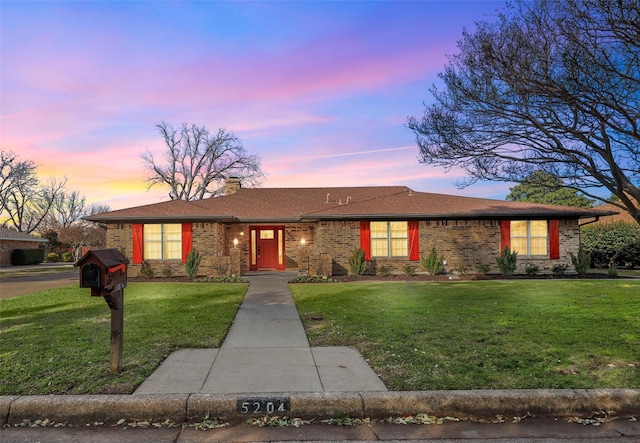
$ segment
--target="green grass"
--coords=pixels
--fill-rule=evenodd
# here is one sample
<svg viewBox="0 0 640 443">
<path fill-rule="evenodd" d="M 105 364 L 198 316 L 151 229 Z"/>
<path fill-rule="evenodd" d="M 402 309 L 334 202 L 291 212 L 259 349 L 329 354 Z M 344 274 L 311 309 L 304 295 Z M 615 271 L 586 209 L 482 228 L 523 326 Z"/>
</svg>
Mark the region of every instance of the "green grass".
<svg viewBox="0 0 640 443">
<path fill-rule="evenodd" d="M 553 388 L 640 388 L 640 280 L 588 280 L 538 281 L 512 280 L 507 281 L 372 283 L 289 285 L 313 346 L 353 346 L 361 352 L 391 390 Z"/>
<path fill-rule="evenodd" d="M 248 286 L 244 284 L 148 283 L 130 283 L 125 290 L 123 372 L 118 376 L 109 373 L 110 349 L 110 310 L 102 297 L 90 297 L 89 290 L 71 286 L 8 299 L 0 300 L 0 395 L 17 394 L 82 394 L 131 393 L 173 351 L 180 348 L 195 348 L 219 347 L 231 324 Z"/>
</svg>

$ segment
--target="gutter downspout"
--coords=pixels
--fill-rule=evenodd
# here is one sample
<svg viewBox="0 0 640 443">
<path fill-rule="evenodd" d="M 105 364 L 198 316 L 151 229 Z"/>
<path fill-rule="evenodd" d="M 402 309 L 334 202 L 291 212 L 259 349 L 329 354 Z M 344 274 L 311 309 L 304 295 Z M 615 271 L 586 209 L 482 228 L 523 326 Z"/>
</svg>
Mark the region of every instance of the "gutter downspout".
<svg viewBox="0 0 640 443">
<path fill-rule="evenodd" d="M 600 216 L 596 216 L 594 220 L 584 223 L 579 225 L 580 227 L 588 225 L 599 221 Z"/>
</svg>

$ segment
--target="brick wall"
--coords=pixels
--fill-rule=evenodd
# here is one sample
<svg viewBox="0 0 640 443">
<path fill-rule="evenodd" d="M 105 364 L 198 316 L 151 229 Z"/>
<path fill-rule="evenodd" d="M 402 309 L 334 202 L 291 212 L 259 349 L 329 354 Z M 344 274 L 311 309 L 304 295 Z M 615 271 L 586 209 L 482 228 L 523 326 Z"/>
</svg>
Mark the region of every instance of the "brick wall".
<svg viewBox="0 0 640 443">
<path fill-rule="evenodd" d="M 0 243 L 0 266 L 11 266 L 11 259 L 12 251 L 16 249 L 40 249 L 40 243 L 32 241 L 8 240 L 2 240 Z"/>
<path fill-rule="evenodd" d="M 231 264 L 228 249 L 225 245 L 224 236 L 226 230 L 224 225 L 217 223 L 193 223 L 192 235 L 194 248 L 203 254 L 198 274 L 217 277 L 223 275 L 229 274 L 231 270 Z M 132 277 L 138 277 L 142 264 L 132 264 L 132 231 L 131 224 L 108 224 L 106 247 L 111 248 L 118 248 L 131 262 L 128 267 L 128 275 Z M 164 268 L 169 268 L 175 276 L 186 276 L 184 263 L 179 260 L 167 260 L 159 261 L 155 260 L 149 262 L 158 275 L 162 275 Z"/>
<path fill-rule="evenodd" d="M 419 236 L 420 256 L 425 257 L 434 246 L 439 256 L 444 256 L 447 271 L 458 271 L 464 269 L 470 273 L 476 273 L 479 265 L 489 266 L 490 272 L 499 272 L 495 258 L 500 254 L 500 229 L 498 220 L 445 220 L 443 221 L 421 221 L 419 225 Z M 320 257 L 324 255 L 332 258 L 332 275 L 343 275 L 349 273 L 349 257 L 360 244 L 359 222 L 342 221 L 338 222 L 318 222 L 315 238 L 312 243 L 312 256 Z M 551 272 L 552 267 L 558 264 L 567 266 L 570 272 L 572 268 L 569 252 L 578 251 L 580 239 L 577 220 L 560 220 L 560 260 L 552 260 L 544 258 L 518 256 L 517 273 L 523 273 L 528 263 L 535 264 L 540 268 L 540 272 Z M 375 257 L 373 261 L 373 272 L 383 265 L 395 274 L 403 274 L 405 265 L 417 266 L 418 273 L 424 271 L 419 262 L 400 258 Z M 309 274 L 314 274 L 313 266 L 309 266 Z"/>
<path fill-rule="evenodd" d="M 285 246 L 286 266 L 288 270 L 306 271 L 311 275 L 344 275 L 349 273 L 349 258 L 360 243 L 360 221 L 324 221 L 313 223 L 285 224 Z M 420 257 L 424 257 L 435 247 L 437 254 L 445 257 L 447 271 L 459 271 L 463 269 L 470 273 L 475 273 L 479 265 L 489 266 L 490 272 L 499 272 L 495 259 L 500 253 L 500 229 L 498 220 L 445 220 L 441 221 L 420 221 L 419 226 Z M 249 224 L 193 223 L 193 246 L 203 254 L 199 274 L 214 276 L 227 275 L 234 272 L 230 257 L 234 239 L 238 239 L 237 247 L 240 251 L 239 265 L 241 273 L 249 272 Z M 518 257 L 517 273 L 523 273 L 528 263 L 539 267 L 540 272 L 551 272 L 552 267 L 557 264 L 566 265 L 569 271 L 573 270 L 569 254 L 578 250 L 580 238 L 577 220 L 560 220 L 560 259 Z M 107 233 L 107 247 L 116 247 L 131 260 L 132 237 L 130 224 L 110 224 Z M 402 274 L 405 265 L 416 265 L 418 273 L 424 271 L 419 262 L 400 258 L 384 258 L 378 257 L 373 260 L 372 273 L 384 265 L 394 274 Z M 170 267 L 176 275 L 184 275 L 184 265 L 179 261 L 151 262 L 159 275 L 164 267 Z M 129 276 L 139 276 L 140 265 L 129 264 Z M 306 244 L 300 245 L 303 238 Z"/>
</svg>

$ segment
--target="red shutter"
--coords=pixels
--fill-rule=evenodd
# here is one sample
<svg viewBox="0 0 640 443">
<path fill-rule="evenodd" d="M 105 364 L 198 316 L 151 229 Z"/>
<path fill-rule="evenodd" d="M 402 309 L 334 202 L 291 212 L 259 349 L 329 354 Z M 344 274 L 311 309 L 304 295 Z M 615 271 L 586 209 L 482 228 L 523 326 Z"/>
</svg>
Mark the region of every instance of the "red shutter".
<svg viewBox="0 0 640 443">
<path fill-rule="evenodd" d="M 132 245 L 133 255 L 132 259 L 134 264 L 139 264 L 143 262 L 143 224 L 132 224 Z"/>
<path fill-rule="evenodd" d="M 549 220 L 548 223 L 549 249 L 549 253 L 550 259 L 560 259 L 560 250 L 559 227 L 559 220 Z"/>
<path fill-rule="evenodd" d="M 500 252 L 502 255 L 502 251 L 507 247 L 510 247 L 510 220 L 500 220 Z"/>
<path fill-rule="evenodd" d="M 365 251 L 365 260 L 371 260 L 370 247 L 370 221 L 360 221 L 360 248 Z"/>
<path fill-rule="evenodd" d="M 409 260 L 416 261 L 420 259 L 419 246 L 419 221 L 409 221 L 408 224 L 409 250 Z"/>
<path fill-rule="evenodd" d="M 183 223 L 182 226 L 182 261 L 184 264 L 187 260 L 187 257 L 190 253 L 192 249 L 193 244 L 192 237 L 192 223 Z"/>
</svg>

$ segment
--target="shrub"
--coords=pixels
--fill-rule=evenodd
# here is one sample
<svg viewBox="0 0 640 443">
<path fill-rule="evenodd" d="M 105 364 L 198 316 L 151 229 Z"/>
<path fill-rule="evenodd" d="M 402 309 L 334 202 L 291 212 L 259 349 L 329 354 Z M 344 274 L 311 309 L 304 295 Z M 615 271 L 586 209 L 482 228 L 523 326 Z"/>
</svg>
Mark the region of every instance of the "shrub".
<svg viewBox="0 0 640 443">
<path fill-rule="evenodd" d="M 44 249 L 16 249 L 12 251 L 11 257 L 11 261 L 12 265 L 32 265 L 42 263 L 44 260 Z"/>
<path fill-rule="evenodd" d="M 229 270 L 227 266 L 223 264 L 214 264 L 213 268 L 217 277 L 227 277 L 229 274 Z"/>
<path fill-rule="evenodd" d="M 320 277 L 306 276 L 298 276 L 288 282 L 290 283 L 333 283 L 339 281 L 332 278 L 325 276 Z"/>
<path fill-rule="evenodd" d="M 587 274 L 590 267 L 591 258 L 589 253 L 580 246 L 577 256 L 571 252 L 570 254 L 571 260 L 576 272 L 579 276 L 583 276 Z"/>
<path fill-rule="evenodd" d="M 462 264 L 455 268 L 455 270 L 459 275 L 463 276 L 467 276 L 468 274 L 468 269 L 466 265 Z"/>
<path fill-rule="evenodd" d="M 387 266 L 383 265 L 381 265 L 377 270 L 377 274 L 380 276 L 384 277 L 388 277 L 391 276 L 391 272 L 389 268 Z"/>
<path fill-rule="evenodd" d="M 58 262 L 60 259 L 57 253 L 53 252 L 47 254 L 46 261 L 49 262 Z"/>
<path fill-rule="evenodd" d="M 620 261 L 624 262 L 626 266 L 630 268 L 634 268 L 640 265 L 640 241 L 637 241 L 628 243 L 620 250 L 619 255 Z"/>
<path fill-rule="evenodd" d="M 525 269 L 525 273 L 527 276 L 534 277 L 538 275 L 540 269 L 539 266 L 530 263 L 526 265 Z"/>
<path fill-rule="evenodd" d="M 72 252 L 68 251 L 67 251 L 63 253 L 61 259 L 64 262 L 72 262 L 74 261 L 74 257 Z"/>
<path fill-rule="evenodd" d="M 359 248 L 354 250 L 349 259 L 349 266 L 351 275 L 362 275 L 367 269 L 367 263 L 365 259 L 365 251 Z"/>
<path fill-rule="evenodd" d="M 567 267 L 567 265 L 561 264 L 555 264 L 552 268 L 552 272 L 554 276 L 559 277 L 564 277 L 566 273 Z"/>
<path fill-rule="evenodd" d="M 161 272 L 163 277 L 168 278 L 172 276 L 174 272 L 170 266 L 169 265 L 165 265 Z"/>
<path fill-rule="evenodd" d="M 144 278 L 151 278 L 155 277 L 155 271 L 147 261 L 143 261 L 140 270 L 139 275 Z"/>
<path fill-rule="evenodd" d="M 609 277 L 618 277 L 618 268 L 614 265 L 612 265 L 612 266 L 608 268 L 608 272 L 607 272 Z"/>
<path fill-rule="evenodd" d="M 517 258 L 518 252 L 516 251 L 512 252 L 508 246 L 502 251 L 502 255 L 496 258 L 497 263 L 500 270 L 502 274 L 507 276 L 512 275 L 516 268 L 517 262 Z"/>
<path fill-rule="evenodd" d="M 442 273 L 444 270 L 444 256 L 438 257 L 436 251 L 434 246 L 428 256 L 422 258 L 421 261 L 422 266 L 425 268 L 430 275 L 434 275 Z"/>
<path fill-rule="evenodd" d="M 404 264 L 403 267 L 403 272 L 405 276 L 410 276 L 408 277 L 415 276 L 417 267 L 411 264 Z"/>
<path fill-rule="evenodd" d="M 591 224 L 581 228 L 581 245 L 585 250 L 591 254 L 591 265 L 594 267 L 607 268 L 612 264 L 619 266 L 625 266 L 634 267 L 640 265 L 640 225 L 637 223 L 632 223 L 619 221 L 605 224 Z"/>
<path fill-rule="evenodd" d="M 476 271 L 477 269 L 477 274 L 481 276 L 486 276 L 490 270 L 490 268 L 489 266 L 484 264 L 481 264 L 477 266 Z"/>
<path fill-rule="evenodd" d="M 185 270 L 187 277 L 192 278 L 196 277 L 199 269 L 200 264 L 202 257 L 202 253 L 198 252 L 196 248 L 192 248 L 192 249 L 188 255 L 185 265 Z"/>
</svg>

